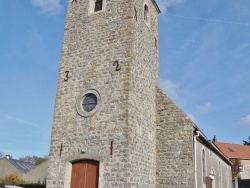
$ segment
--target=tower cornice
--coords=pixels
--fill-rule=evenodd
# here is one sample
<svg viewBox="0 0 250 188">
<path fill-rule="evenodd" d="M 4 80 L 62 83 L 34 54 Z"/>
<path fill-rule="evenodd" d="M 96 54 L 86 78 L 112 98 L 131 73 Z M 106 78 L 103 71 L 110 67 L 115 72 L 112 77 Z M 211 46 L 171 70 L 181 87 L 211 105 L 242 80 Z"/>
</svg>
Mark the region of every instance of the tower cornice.
<svg viewBox="0 0 250 188">
<path fill-rule="evenodd" d="M 151 0 L 155 7 L 159 14 L 160 12 L 161 14 L 161 11 L 155 0 Z"/>
</svg>

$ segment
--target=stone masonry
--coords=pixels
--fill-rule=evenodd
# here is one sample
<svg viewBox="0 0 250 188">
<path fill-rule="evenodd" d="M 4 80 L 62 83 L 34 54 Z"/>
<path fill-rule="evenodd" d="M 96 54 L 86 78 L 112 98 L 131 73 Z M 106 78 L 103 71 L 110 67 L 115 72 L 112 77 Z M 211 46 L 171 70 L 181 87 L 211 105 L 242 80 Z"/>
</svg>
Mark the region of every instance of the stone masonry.
<svg viewBox="0 0 250 188">
<path fill-rule="evenodd" d="M 99 188 L 156 188 L 156 88 L 158 80 L 158 16 L 159 10 L 154 0 L 103 0 L 103 10 L 96 12 L 90 9 L 95 1 L 91 0 L 79 0 L 75 1 L 69 0 L 65 26 L 62 54 L 59 73 L 52 131 L 47 182 L 47 188 L 69 188 L 70 176 L 70 165 L 72 161 L 86 159 L 100 160 Z M 98 110 L 95 114 L 85 117 L 79 114 L 76 109 L 77 102 L 82 93 L 89 90 L 94 90 L 99 93 L 100 97 Z M 88 148 L 85 152 L 81 152 L 83 148 Z M 147 10 L 146 18 L 144 10 Z M 111 142 L 113 146 L 111 153 Z"/>
<path fill-rule="evenodd" d="M 194 178 L 193 155 L 193 133 L 195 124 L 191 121 L 183 111 L 179 108 L 176 105 L 168 96 L 164 94 L 160 88 L 157 88 L 157 128 L 157 170 L 156 174 L 157 180 L 157 188 L 194 188 Z"/>
</svg>

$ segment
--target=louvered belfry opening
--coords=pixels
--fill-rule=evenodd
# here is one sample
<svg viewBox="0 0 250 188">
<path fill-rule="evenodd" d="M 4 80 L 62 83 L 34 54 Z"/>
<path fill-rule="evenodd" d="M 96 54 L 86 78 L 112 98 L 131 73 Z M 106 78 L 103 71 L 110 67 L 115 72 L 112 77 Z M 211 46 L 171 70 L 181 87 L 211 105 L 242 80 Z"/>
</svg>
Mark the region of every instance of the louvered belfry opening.
<svg viewBox="0 0 250 188">
<path fill-rule="evenodd" d="M 103 0 L 96 0 L 95 3 L 95 12 L 102 10 L 103 4 Z"/>
</svg>

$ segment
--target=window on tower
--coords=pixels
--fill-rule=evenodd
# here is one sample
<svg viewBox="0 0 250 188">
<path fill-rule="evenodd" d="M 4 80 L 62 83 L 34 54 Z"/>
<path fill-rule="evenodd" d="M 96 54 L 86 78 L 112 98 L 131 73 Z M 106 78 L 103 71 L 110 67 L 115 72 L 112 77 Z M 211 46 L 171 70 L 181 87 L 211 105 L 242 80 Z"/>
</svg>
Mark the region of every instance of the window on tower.
<svg viewBox="0 0 250 188">
<path fill-rule="evenodd" d="M 148 21 L 148 7 L 145 3 L 144 8 L 144 19 L 147 23 Z"/>
<path fill-rule="evenodd" d="M 97 99 L 96 95 L 92 93 L 87 93 L 89 94 L 86 94 L 83 100 L 83 105 L 82 103 L 83 109 L 84 111 L 89 112 L 90 112 L 96 107 L 97 103 Z"/>
<path fill-rule="evenodd" d="M 144 4 L 143 7 L 143 19 L 145 24 L 150 28 L 150 17 L 151 17 L 150 13 L 149 9 L 150 10 L 148 5 L 146 4 Z"/>
<path fill-rule="evenodd" d="M 95 3 L 95 10 L 94 11 L 96 12 L 102 10 L 103 4 L 103 0 L 96 0 Z"/>
<path fill-rule="evenodd" d="M 107 2 L 106 2 L 107 0 L 89 0 L 89 5 L 88 14 L 89 16 L 92 15 L 98 14 L 104 12 L 105 12 L 107 4 Z"/>
<path fill-rule="evenodd" d="M 79 95 L 76 101 L 76 109 L 78 113 L 82 116 L 87 117 L 91 116 L 98 110 L 100 106 L 101 100 L 99 93 L 95 90 L 91 89 L 85 91 Z"/>
</svg>

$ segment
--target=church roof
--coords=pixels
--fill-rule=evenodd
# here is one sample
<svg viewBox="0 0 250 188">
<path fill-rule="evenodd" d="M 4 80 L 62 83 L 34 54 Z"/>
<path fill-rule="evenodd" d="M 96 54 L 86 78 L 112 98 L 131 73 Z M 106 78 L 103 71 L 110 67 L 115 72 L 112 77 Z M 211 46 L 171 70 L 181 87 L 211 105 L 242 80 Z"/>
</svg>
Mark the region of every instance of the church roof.
<svg viewBox="0 0 250 188">
<path fill-rule="evenodd" d="M 237 144 L 226 143 L 218 142 L 214 142 L 215 145 L 220 149 L 223 154 L 229 158 L 246 159 L 250 159 L 250 146 Z"/>
</svg>

